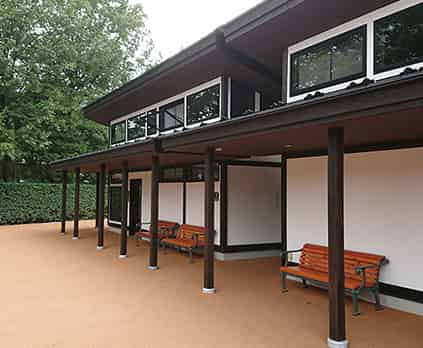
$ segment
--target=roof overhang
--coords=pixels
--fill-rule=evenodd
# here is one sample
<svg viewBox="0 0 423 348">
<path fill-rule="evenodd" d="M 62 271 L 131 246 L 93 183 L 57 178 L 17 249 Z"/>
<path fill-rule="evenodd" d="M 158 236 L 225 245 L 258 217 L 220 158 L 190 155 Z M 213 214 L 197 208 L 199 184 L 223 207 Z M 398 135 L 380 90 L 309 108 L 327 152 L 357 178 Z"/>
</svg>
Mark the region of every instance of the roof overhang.
<svg viewBox="0 0 423 348">
<path fill-rule="evenodd" d="M 159 151 L 162 165 L 173 165 L 203 161 L 203 155 L 209 146 L 222 149 L 217 155 L 219 160 L 279 154 L 285 152 L 292 158 L 326 153 L 327 144 L 327 130 L 331 127 L 343 127 L 345 131 L 346 151 L 363 151 L 377 149 L 423 146 L 423 72 L 376 82 L 369 86 L 340 91 L 334 94 L 296 103 L 246 116 L 217 123 L 170 135 L 163 136 L 137 144 L 132 144 L 67 160 L 52 163 L 52 169 L 62 170 L 79 167 L 84 171 L 97 171 L 102 163 L 106 163 L 110 170 L 119 169 L 123 160 L 128 160 L 132 169 L 150 169 L 152 153 Z"/>
<path fill-rule="evenodd" d="M 218 33 L 222 33 L 227 44 L 265 66 L 277 76 L 281 73 L 281 65 L 283 48 L 363 14 L 393 2 L 395 0 L 358 0 L 354 1 L 344 0 L 340 1 L 326 0 L 267 0 L 219 28 Z M 239 64 L 227 60 L 218 47 L 219 36 L 214 32 L 135 79 L 83 108 L 84 114 L 91 119 L 106 125 L 112 120 L 163 100 L 223 74 L 234 76 L 261 89 L 271 95 L 279 95 L 281 88 L 272 84 L 267 85 L 259 76 L 246 69 L 242 69 Z"/>
</svg>

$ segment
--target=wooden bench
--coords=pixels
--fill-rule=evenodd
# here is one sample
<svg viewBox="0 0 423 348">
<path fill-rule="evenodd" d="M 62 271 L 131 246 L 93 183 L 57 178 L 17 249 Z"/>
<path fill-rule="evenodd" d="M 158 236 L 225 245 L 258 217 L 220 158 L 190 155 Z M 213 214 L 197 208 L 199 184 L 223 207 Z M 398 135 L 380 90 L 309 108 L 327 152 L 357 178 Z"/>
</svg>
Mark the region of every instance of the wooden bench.
<svg viewBox="0 0 423 348">
<path fill-rule="evenodd" d="M 389 262 L 384 256 L 366 253 L 345 250 L 344 255 L 345 291 L 352 295 L 353 303 L 353 315 L 359 315 L 358 297 L 362 291 L 366 290 L 372 292 L 375 298 L 376 310 L 381 310 L 379 291 L 379 274 L 381 266 Z M 305 244 L 302 249 L 283 252 L 285 265 L 280 268 L 282 281 L 282 291 L 287 292 L 286 279 L 287 275 L 293 276 L 303 280 L 303 285 L 307 288 L 307 281 L 313 281 L 327 286 L 329 282 L 328 265 L 328 248 L 324 246 L 309 244 Z M 298 266 L 288 266 L 288 254 L 301 252 L 300 262 Z"/>
<path fill-rule="evenodd" d="M 158 223 L 158 238 L 160 242 L 163 238 L 172 238 L 176 237 L 176 233 L 178 229 L 179 225 L 177 222 L 163 220 L 159 220 Z M 152 236 L 151 227 L 151 223 L 147 223 L 150 225 L 150 229 L 148 231 L 146 230 L 141 230 L 135 234 L 135 238 L 137 243 L 137 246 L 139 246 L 139 242 L 140 240 L 144 240 L 151 241 Z"/>
<path fill-rule="evenodd" d="M 187 250 L 189 254 L 189 262 L 192 262 L 192 254 L 194 249 L 200 249 L 204 248 L 205 244 L 205 235 L 206 231 L 205 227 L 198 226 L 186 224 L 182 224 L 179 228 L 177 233 L 176 238 L 165 238 L 161 241 L 163 246 L 166 247 L 168 246 L 177 248 L 179 250 Z"/>
</svg>

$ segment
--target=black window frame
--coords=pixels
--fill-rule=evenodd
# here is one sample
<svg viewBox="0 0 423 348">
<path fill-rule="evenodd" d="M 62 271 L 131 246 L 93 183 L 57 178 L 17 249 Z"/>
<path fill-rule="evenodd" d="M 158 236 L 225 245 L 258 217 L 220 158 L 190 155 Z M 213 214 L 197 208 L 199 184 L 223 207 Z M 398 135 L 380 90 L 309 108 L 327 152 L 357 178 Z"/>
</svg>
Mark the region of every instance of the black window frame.
<svg viewBox="0 0 423 348">
<path fill-rule="evenodd" d="M 127 122 L 126 126 L 127 128 L 127 142 L 130 142 L 145 138 L 146 138 L 147 134 L 147 124 L 146 126 L 147 115 L 146 113 L 142 113 L 128 119 Z M 137 118 L 139 118 L 143 119 L 144 123 L 144 136 L 138 137 L 131 139 L 129 135 L 130 131 L 129 124 L 129 122 Z"/>
<path fill-rule="evenodd" d="M 157 109 L 151 109 L 145 113 L 146 117 L 146 137 L 152 136 L 157 134 L 159 129 L 157 122 L 159 121 L 157 119 L 158 113 Z M 154 119 L 154 127 L 152 124 L 151 119 Z M 150 129 L 155 130 L 152 132 L 150 132 Z"/>
<path fill-rule="evenodd" d="M 334 37 L 318 43 L 296 52 L 290 55 L 290 97 L 293 97 L 309 93 L 317 90 L 362 78 L 367 77 L 367 24 L 346 32 L 345 32 Z M 361 33 L 363 38 L 362 42 L 363 44 L 362 72 L 350 75 L 323 83 L 310 87 L 298 90 L 295 86 L 294 81 L 294 74 L 297 73 L 293 70 L 295 66 L 294 62 L 297 57 L 302 55 L 308 51 L 324 48 L 326 46 L 332 46 L 337 43 L 343 41 L 347 37 L 348 37 L 357 33 Z"/>
<path fill-rule="evenodd" d="M 173 102 L 163 105 L 159 107 L 159 128 L 160 132 L 163 132 L 168 131 L 182 127 L 184 127 L 185 123 L 184 124 L 185 114 L 185 98 L 181 98 Z M 183 119 L 181 121 L 180 119 L 181 123 L 180 125 L 175 119 L 176 126 L 167 127 L 163 127 L 165 114 L 163 111 L 164 109 L 168 109 L 178 105 L 183 105 L 184 111 Z M 173 119 L 170 115 L 166 116 L 169 117 Z"/>
<path fill-rule="evenodd" d="M 188 125 L 192 125 L 211 120 L 216 119 L 221 117 L 221 112 L 222 108 L 221 101 L 221 93 L 222 95 L 221 87 L 221 83 L 216 83 L 211 86 L 201 89 L 201 90 L 194 93 L 188 94 L 186 97 L 186 124 Z M 189 116 L 189 98 L 195 96 L 208 90 L 214 89 L 218 87 L 218 112 L 217 116 L 211 116 L 207 118 L 204 118 L 200 120 L 190 121 Z"/>
<path fill-rule="evenodd" d="M 379 74 L 390 71 L 400 68 L 405 67 L 423 62 L 423 56 L 415 59 L 411 62 L 405 63 L 390 64 L 381 69 L 377 67 L 376 54 L 376 50 L 377 32 L 376 28 L 377 24 L 387 20 L 392 17 L 399 16 L 407 11 L 409 11 L 422 6 L 423 11 L 423 3 L 420 3 L 391 14 L 383 17 L 373 22 L 374 31 L 373 29 L 373 51 L 374 59 L 373 64 L 374 74 Z"/>
<path fill-rule="evenodd" d="M 109 221 L 119 223 L 121 223 L 122 219 L 121 212 L 121 197 L 122 185 L 111 185 L 110 188 L 110 193 L 109 214 Z M 112 213 L 113 205 L 114 207 L 114 202 L 117 202 L 118 210 L 114 213 L 117 213 L 120 217 L 119 219 L 115 219 L 116 216 Z M 116 190 L 119 190 L 119 193 L 115 193 Z"/>
<path fill-rule="evenodd" d="M 127 124 L 126 120 L 112 124 L 109 126 L 110 134 L 110 145 L 116 145 L 123 144 L 127 142 Z M 113 142 L 112 131 L 113 127 L 116 127 L 123 124 L 124 126 L 124 136 L 123 140 L 115 142 Z"/>
</svg>

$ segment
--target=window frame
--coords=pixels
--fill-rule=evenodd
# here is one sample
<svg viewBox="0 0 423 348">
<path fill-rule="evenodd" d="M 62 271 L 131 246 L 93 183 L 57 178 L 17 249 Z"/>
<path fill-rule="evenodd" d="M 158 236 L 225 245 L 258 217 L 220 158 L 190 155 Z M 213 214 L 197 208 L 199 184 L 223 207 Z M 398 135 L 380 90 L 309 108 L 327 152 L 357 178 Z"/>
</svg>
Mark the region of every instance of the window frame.
<svg viewBox="0 0 423 348">
<path fill-rule="evenodd" d="M 161 105 L 158 109 L 158 121 L 159 119 L 158 128 L 159 132 L 165 132 L 180 128 L 185 126 L 186 113 L 186 109 L 185 98 L 181 98 L 167 104 Z M 176 124 L 175 126 L 167 127 L 166 128 L 162 127 L 162 115 L 163 117 L 162 111 L 163 109 L 167 109 L 181 105 L 182 105 L 183 113 L 181 124 Z M 177 123 L 176 119 L 174 123 Z"/>
<path fill-rule="evenodd" d="M 112 124 L 111 123 L 109 127 L 110 131 L 110 144 L 111 146 L 115 146 L 119 145 L 124 144 L 128 141 L 127 132 L 127 120 L 123 120 Z M 124 124 L 125 129 L 124 130 L 124 139 L 121 141 L 113 142 L 112 135 L 112 128 L 121 125 Z"/>
<path fill-rule="evenodd" d="M 186 95 L 185 100 L 185 122 L 186 126 L 190 126 L 217 119 L 221 118 L 222 114 L 222 84 L 221 82 L 213 85 L 208 86 L 202 89 Z M 218 112 L 217 116 L 213 116 L 203 119 L 194 121 L 194 122 L 189 121 L 188 108 L 188 99 L 198 94 L 214 88 L 218 88 L 219 92 L 218 99 L 219 106 L 218 104 Z"/>
<path fill-rule="evenodd" d="M 395 12 L 390 14 L 374 20 L 373 25 L 373 69 L 375 75 L 382 74 L 401 68 L 409 67 L 414 65 L 423 63 L 423 56 L 418 58 L 413 61 L 406 64 L 396 63 L 398 64 L 392 64 L 382 69 L 377 69 L 376 54 L 376 25 L 381 22 L 391 17 L 399 15 L 404 12 L 411 10 L 416 7 L 421 6 L 423 7 L 423 2 L 404 8 L 399 10 Z"/>
<path fill-rule="evenodd" d="M 142 113 L 127 119 L 127 126 L 126 124 L 127 130 L 127 141 L 128 143 L 133 142 L 135 142 L 146 137 L 147 131 L 146 126 L 147 128 L 146 119 L 147 115 L 146 113 Z M 139 117 L 144 119 L 144 136 L 133 138 L 135 139 L 130 139 L 129 136 L 129 122 L 130 122 L 134 119 L 139 118 Z"/>
<path fill-rule="evenodd" d="M 367 35 L 367 25 L 363 25 L 353 29 L 342 33 L 318 43 L 295 52 L 291 53 L 289 58 L 290 60 L 289 89 L 289 97 L 296 97 L 302 95 L 325 88 L 356 80 L 367 76 L 367 44 L 368 40 Z M 294 69 L 294 62 L 297 57 L 305 54 L 306 52 L 320 49 L 325 47 L 329 47 L 341 42 L 346 38 L 357 33 L 361 33 L 363 38 L 362 45 L 363 45 L 362 60 L 362 71 L 359 73 L 351 74 L 347 76 L 321 83 L 311 87 L 305 88 L 300 90 L 295 87 L 294 82 L 294 76 L 296 72 Z"/>
</svg>

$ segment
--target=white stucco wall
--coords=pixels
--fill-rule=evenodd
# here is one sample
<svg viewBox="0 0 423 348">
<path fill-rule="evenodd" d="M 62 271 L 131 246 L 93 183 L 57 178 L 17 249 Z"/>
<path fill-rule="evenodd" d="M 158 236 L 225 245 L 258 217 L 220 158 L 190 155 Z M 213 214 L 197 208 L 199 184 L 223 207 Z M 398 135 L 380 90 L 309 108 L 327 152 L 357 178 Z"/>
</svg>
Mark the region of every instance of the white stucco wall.
<svg viewBox="0 0 423 348">
<path fill-rule="evenodd" d="M 228 166 L 228 245 L 241 245 L 271 243 L 279 243 L 281 239 L 280 212 L 280 168 L 275 168 L 240 166 Z"/>
<path fill-rule="evenodd" d="M 382 271 L 381 280 L 387 283 L 419 290 L 423 290 L 423 279 L 421 268 L 423 261 L 423 254 L 421 250 L 423 243 L 423 149 L 404 150 L 377 152 L 346 155 L 345 162 L 345 248 L 350 249 L 381 254 L 389 258 L 390 262 Z M 327 245 L 327 157 L 288 160 L 288 249 L 295 249 L 307 242 Z"/>
<path fill-rule="evenodd" d="M 201 226 L 205 225 L 204 215 L 205 209 L 205 200 L 204 196 L 205 190 L 205 184 L 202 182 L 196 182 L 194 183 L 187 183 L 187 198 L 186 223 Z M 220 242 L 220 183 L 216 181 L 215 188 L 215 192 L 219 192 L 219 200 L 217 203 L 215 200 L 215 228 L 216 232 L 215 239 L 215 243 L 217 246 Z"/>
</svg>

